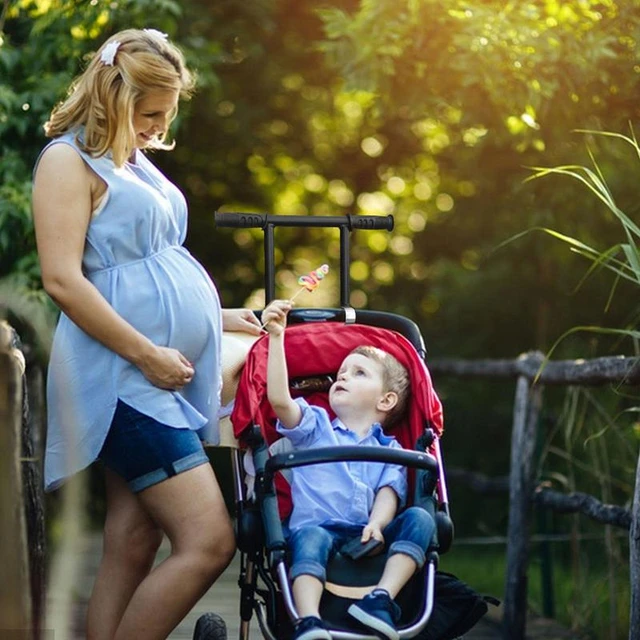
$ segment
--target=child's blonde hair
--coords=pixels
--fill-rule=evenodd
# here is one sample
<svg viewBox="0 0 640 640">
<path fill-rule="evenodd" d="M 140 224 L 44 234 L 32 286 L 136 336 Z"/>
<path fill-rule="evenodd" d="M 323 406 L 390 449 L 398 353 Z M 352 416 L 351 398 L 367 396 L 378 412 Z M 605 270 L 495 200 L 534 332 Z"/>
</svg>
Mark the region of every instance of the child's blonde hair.
<svg viewBox="0 0 640 640">
<path fill-rule="evenodd" d="M 153 91 L 178 90 L 183 98 L 191 97 L 195 84 L 194 75 L 187 69 L 182 52 L 160 33 L 154 30 L 128 29 L 113 35 L 98 50 L 83 73 L 75 79 L 70 88 L 68 97 L 54 108 L 48 121 L 44 125 L 46 136 L 55 138 L 79 126 L 84 126 L 83 140 L 76 140 L 82 148 L 96 158 L 111 152 L 115 166 L 122 166 L 134 149 L 136 137 L 133 127 L 134 108 L 137 102 Z M 112 65 L 107 64 L 100 58 L 106 46 L 119 42 Z M 164 143 L 165 131 L 161 136 L 149 144 L 154 148 L 169 149 L 174 147 Z M 177 112 L 170 114 L 169 123 L 177 116 Z"/>
<path fill-rule="evenodd" d="M 350 352 L 353 354 L 359 354 L 371 359 L 381 365 L 383 370 L 383 387 L 385 392 L 392 391 L 398 396 L 398 401 L 394 407 L 388 413 L 385 418 L 383 426 L 386 428 L 395 425 L 403 418 L 407 408 L 410 394 L 410 377 L 407 369 L 393 356 L 382 349 L 368 345 L 363 345 L 357 347 Z"/>
</svg>

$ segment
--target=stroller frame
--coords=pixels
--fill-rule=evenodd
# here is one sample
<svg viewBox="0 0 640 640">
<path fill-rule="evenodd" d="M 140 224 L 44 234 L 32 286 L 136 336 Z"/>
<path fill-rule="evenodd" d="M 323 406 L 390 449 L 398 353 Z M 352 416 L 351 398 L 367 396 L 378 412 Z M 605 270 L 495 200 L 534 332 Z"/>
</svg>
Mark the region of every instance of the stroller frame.
<svg viewBox="0 0 640 640">
<path fill-rule="evenodd" d="M 248 640 L 251 618 L 255 612 L 262 636 L 268 640 L 282 640 L 282 630 L 288 633 L 288 623 L 279 621 L 278 615 L 285 612 L 292 623 L 299 617 L 293 598 L 286 565 L 286 545 L 279 513 L 275 479 L 276 472 L 301 466 L 341 461 L 363 460 L 400 464 L 415 470 L 415 490 L 414 503 L 426 507 L 436 521 L 436 533 L 427 554 L 422 583 L 424 595 L 421 613 L 399 632 L 401 640 L 416 637 L 427 624 L 433 610 L 435 578 L 439 555 L 449 549 L 453 534 L 438 436 L 433 429 L 427 428 L 416 445 L 417 450 L 357 447 L 328 447 L 271 455 L 259 426 L 254 425 L 243 432 L 244 442 L 252 451 L 255 468 L 255 498 L 249 498 L 244 480 L 243 452 L 237 449 L 232 451 L 232 462 L 236 503 L 236 526 L 237 542 L 240 553 L 240 619 L 239 640 Z M 337 227 L 340 231 L 340 309 L 293 309 L 289 315 L 289 324 L 321 323 L 360 324 L 395 331 L 409 341 L 422 361 L 427 357 L 424 342 L 416 323 L 394 313 L 352 309 L 349 305 L 349 234 L 354 229 L 376 229 L 393 230 L 393 216 L 341 216 L 317 217 L 215 212 L 215 223 L 220 227 L 262 228 L 264 232 L 265 286 L 266 305 L 275 298 L 275 227 Z M 332 638 L 339 640 L 377 640 L 376 636 L 343 629 L 329 628 Z M 198 625 L 193 640 L 225 640 L 227 631 L 214 623 L 215 630 L 208 635 L 198 635 Z M 258 577 L 264 585 L 258 586 Z"/>
</svg>

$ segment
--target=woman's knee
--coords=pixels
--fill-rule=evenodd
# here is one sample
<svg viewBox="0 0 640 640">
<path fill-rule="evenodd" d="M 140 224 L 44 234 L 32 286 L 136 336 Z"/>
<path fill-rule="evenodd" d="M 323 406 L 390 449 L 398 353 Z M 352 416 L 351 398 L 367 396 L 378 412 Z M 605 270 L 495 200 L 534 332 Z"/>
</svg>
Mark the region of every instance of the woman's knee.
<svg viewBox="0 0 640 640">
<path fill-rule="evenodd" d="M 134 524 L 123 522 L 106 521 L 104 532 L 104 551 L 106 556 L 115 557 L 120 562 L 134 569 L 147 569 L 153 562 L 163 539 L 163 533 L 159 528 L 151 524 Z"/>
<path fill-rule="evenodd" d="M 212 557 L 213 561 L 216 566 L 221 565 L 224 569 L 231 562 L 236 552 L 236 541 L 232 525 L 230 522 L 228 527 L 225 527 L 225 531 L 220 533 L 212 538 L 208 543 L 208 556 Z"/>
<path fill-rule="evenodd" d="M 221 571 L 230 563 L 236 553 L 236 543 L 232 525 L 229 519 L 220 517 L 215 520 L 205 523 L 200 522 L 196 526 L 187 524 L 177 537 L 174 546 L 176 552 L 189 554 L 200 564 L 204 570 Z"/>
</svg>

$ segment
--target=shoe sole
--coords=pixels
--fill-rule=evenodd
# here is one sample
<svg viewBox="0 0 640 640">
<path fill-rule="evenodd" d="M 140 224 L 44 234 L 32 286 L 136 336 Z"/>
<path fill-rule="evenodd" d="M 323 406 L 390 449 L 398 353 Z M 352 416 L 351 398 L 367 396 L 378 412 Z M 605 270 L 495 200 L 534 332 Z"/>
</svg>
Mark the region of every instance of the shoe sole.
<svg viewBox="0 0 640 640">
<path fill-rule="evenodd" d="M 386 640 L 399 640 L 400 637 L 396 629 L 392 627 L 380 619 L 370 614 L 359 608 L 356 604 L 352 604 L 348 609 L 349 614 L 367 627 L 382 634 Z"/>
<path fill-rule="evenodd" d="M 327 630 L 319 629 L 312 629 L 301 635 L 297 637 L 297 640 L 331 640 L 331 635 Z"/>
</svg>

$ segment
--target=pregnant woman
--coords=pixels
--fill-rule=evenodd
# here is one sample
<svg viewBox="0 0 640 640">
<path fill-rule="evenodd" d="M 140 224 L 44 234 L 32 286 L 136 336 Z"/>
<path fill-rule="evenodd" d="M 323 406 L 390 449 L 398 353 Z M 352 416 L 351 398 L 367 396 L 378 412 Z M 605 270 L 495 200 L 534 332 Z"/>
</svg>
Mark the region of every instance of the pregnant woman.
<svg viewBox="0 0 640 640">
<path fill-rule="evenodd" d="M 250 309 L 221 310 L 217 292 L 208 274 L 183 246 L 188 221 L 185 197 L 150 161 L 144 151 L 173 148 L 164 141 L 181 97 L 189 97 L 195 83 L 179 49 L 160 31 L 129 29 L 109 37 L 71 86 L 67 99 L 55 107 L 44 131 L 52 140 L 39 156 L 34 175 L 33 209 L 43 286 L 62 311 L 54 338 L 47 383 L 48 426 L 45 472 L 46 490 L 53 490 L 69 477 L 99 458 L 105 469 L 107 501 L 103 557 L 89 605 L 87 636 L 90 640 L 164 640 L 227 566 L 235 551 L 233 529 L 213 470 L 203 449 L 202 440 L 216 444 L 221 376 L 220 349 L 222 329 L 260 334 L 260 326 Z M 163 534 L 171 541 L 171 555 L 151 571 Z"/>
</svg>

